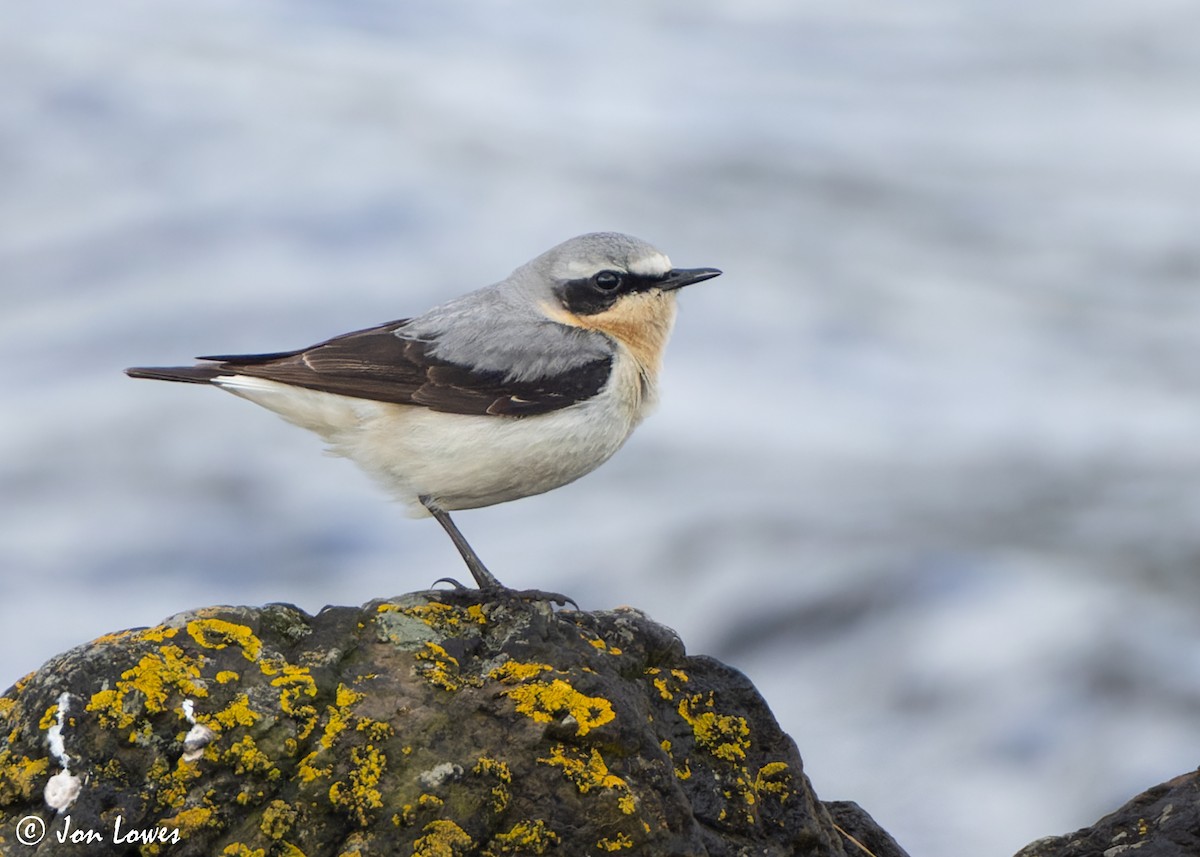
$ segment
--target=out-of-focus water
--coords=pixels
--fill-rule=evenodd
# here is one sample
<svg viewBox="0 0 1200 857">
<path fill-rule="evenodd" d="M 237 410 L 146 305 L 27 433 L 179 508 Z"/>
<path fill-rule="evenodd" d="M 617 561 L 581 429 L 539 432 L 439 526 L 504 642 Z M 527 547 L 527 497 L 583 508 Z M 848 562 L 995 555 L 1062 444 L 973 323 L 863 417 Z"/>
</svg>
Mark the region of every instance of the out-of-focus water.
<svg viewBox="0 0 1200 857">
<path fill-rule="evenodd" d="M 217 390 L 129 381 L 123 366 L 183 362 L 196 354 L 285 349 L 410 313 L 497 278 L 550 245 L 584 230 L 622 229 L 657 243 L 680 265 L 723 267 L 726 276 L 687 291 L 667 366 L 662 407 L 616 459 L 583 481 L 548 496 L 458 516 L 475 546 L 507 583 L 571 592 L 585 609 L 632 603 L 753 678 L 799 746 L 821 797 L 857 799 L 916 856 L 1007 855 L 1035 837 L 1081 827 L 1143 788 L 1195 766 L 1200 752 L 1200 204 L 1200 6 L 1179 2 L 951 3 L 780 3 L 504 4 L 39 2 L 15 0 L 0 29 L 0 564 L 0 686 L 77 642 L 204 604 L 291 601 L 311 611 L 420 588 L 461 568 L 449 542 L 431 521 L 410 521 L 348 463 L 319 455 L 319 441 Z"/>
</svg>

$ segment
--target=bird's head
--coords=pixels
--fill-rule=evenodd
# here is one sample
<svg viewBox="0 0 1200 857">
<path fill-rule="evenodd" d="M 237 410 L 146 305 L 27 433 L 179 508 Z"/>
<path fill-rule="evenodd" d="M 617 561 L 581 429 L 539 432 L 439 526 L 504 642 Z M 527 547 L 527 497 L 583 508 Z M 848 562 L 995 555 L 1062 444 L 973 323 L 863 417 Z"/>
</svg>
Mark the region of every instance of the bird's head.
<svg viewBox="0 0 1200 857">
<path fill-rule="evenodd" d="M 535 291 L 534 299 L 545 316 L 556 323 L 603 333 L 627 348 L 649 378 L 656 374 L 675 318 L 677 289 L 717 276 L 722 272 L 714 268 L 675 269 L 666 255 L 646 242 L 619 232 L 598 232 L 577 236 L 547 251 L 514 273 L 514 280 Z"/>
<path fill-rule="evenodd" d="M 649 243 L 628 235 L 612 232 L 596 232 L 575 237 L 549 250 L 531 263 L 556 302 L 567 312 L 579 317 L 598 316 L 613 312 L 623 315 L 636 311 L 632 307 L 644 305 L 646 295 L 660 302 L 666 297 L 672 304 L 675 290 L 714 277 L 722 272 L 714 268 L 674 269 L 668 257 Z"/>
</svg>

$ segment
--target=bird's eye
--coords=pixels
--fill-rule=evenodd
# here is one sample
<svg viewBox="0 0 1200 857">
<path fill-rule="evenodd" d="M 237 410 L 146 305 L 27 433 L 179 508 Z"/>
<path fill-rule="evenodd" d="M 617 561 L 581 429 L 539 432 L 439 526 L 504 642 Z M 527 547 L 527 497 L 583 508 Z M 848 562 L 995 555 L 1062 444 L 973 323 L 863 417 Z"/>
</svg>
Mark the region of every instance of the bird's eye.
<svg viewBox="0 0 1200 857">
<path fill-rule="evenodd" d="M 620 274 L 609 270 L 599 272 L 592 277 L 592 281 L 595 287 L 606 292 L 612 292 L 619 288 L 622 283 L 622 278 Z"/>
</svg>

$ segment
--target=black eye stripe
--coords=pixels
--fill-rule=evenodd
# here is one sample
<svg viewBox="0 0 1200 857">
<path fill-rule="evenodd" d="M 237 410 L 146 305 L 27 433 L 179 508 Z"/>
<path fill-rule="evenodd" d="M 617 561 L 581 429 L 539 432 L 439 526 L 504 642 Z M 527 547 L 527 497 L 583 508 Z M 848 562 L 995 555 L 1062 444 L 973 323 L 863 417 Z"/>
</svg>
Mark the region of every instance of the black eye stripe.
<svg viewBox="0 0 1200 857">
<path fill-rule="evenodd" d="M 579 278 L 568 280 L 562 283 L 562 288 L 576 288 L 594 284 L 597 278 L 604 274 L 612 274 L 620 279 L 618 292 L 625 293 L 644 291 L 658 287 L 662 284 L 664 277 L 643 275 L 614 270 L 598 272 L 589 277 Z"/>
<path fill-rule="evenodd" d="M 590 315 L 605 311 L 613 306 L 620 297 L 632 293 L 647 291 L 659 286 L 663 282 L 663 277 L 655 277 L 614 270 L 599 271 L 588 277 L 578 278 L 565 281 L 557 288 L 566 309 L 579 315 Z M 606 273 L 616 278 L 616 283 L 610 283 Z"/>
</svg>

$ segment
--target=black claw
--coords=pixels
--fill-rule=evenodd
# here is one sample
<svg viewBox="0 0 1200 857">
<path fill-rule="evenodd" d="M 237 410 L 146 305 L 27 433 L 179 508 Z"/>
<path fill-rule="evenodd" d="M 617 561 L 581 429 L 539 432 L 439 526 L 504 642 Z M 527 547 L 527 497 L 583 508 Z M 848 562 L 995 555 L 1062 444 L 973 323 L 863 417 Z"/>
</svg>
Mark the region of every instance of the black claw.
<svg viewBox="0 0 1200 857">
<path fill-rule="evenodd" d="M 431 588 L 440 583 L 449 583 L 457 590 L 467 590 L 466 586 L 456 579 L 451 577 L 441 577 L 432 582 Z"/>
<path fill-rule="evenodd" d="M 524 590 L 516 590 L 504 588 L 501 597 L 525 601 L 545 601 L 563 608 L 569 603 L 577 612 L 581 612 L 577 603 L 571 598 L 563 594 L 536 589 Z"/>
</svg>

